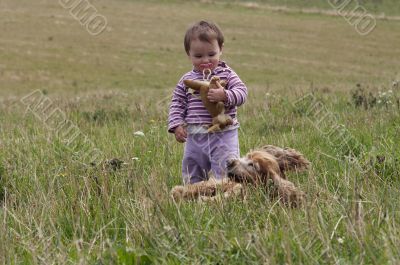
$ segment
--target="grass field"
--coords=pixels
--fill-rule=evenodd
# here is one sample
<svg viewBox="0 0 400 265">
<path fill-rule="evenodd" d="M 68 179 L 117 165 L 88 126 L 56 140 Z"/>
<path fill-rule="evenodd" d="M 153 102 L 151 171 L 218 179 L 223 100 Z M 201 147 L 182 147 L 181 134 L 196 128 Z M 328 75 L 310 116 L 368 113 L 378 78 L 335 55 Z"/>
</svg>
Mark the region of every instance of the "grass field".
<svg viewBox="0 0 400 265">
<path fill-rule="evenodd" d="M 377 15 L 394 16 L 398 16 L 400 11 L 400 6 L 396 0 L 352 0 L 348 1 L 328 0 L 308 0 L 304 1 L 288 0 L 257 0 L 255 1 L 236 1 L 236 3 L 247 5 L 257 5 L 275 7 L 286 7 L 290 9 L 310 10 L 331 11 L 332 5 L 337 6 L 341 4 L 347 5 L 349 10 L 351 6 L 354 8 L 357 4 L 364 7 L 369 12 Z"/>
<path fill-rule="evenodd" d="M 0 264 L 204 264 L 400 264 L 400 208 L 399 204 L 400 128 L 400 83 L 399 57 L 400 21 L 378 18 L 376 30 L 363 37 L 340 16 L 279 11 L 263 7 L 281 3 L 277 1 L 257 1 L 258 5 L 247 5 L 242 2 L 97 0 L 90 3 L 109 21 L 106 30 L 97 36 L 92 36 L 56 1 L 0 0 Z M 290 179 L 307 193 L 307 204 L 299 209 L 289 209 L 270 199 L 262 190 L 255 189 L 246 201 L 236 199 L 215 203 L 174 203 L 169 196 L 169 189 L 181 183 L 180 169 L 183 147 L 166 130 L 169 101 L 177 81 L 191 66 L 183 50 L 183 33 L 191 22 L 204 18 L 218 21 L 226 36 L 223 59 L 236 70 L 249 89 L 249 100 L 239 109 L 241 154 L 265 144 L 293 147 L 302 152 L 312 163 L 311 172 L 289 175 Z M 114 170 L 100 166 L 84 165 L 80 148 L 70 150 L 59 134 L 49 128 L 45 118 L 49 110 L 38 108 L 29 110 L 26 95 L 35 92 L 62 113 L 82 134 L 78 145 L 87 150 L 87 138 L 105 159 L 118 158 L 126 162 L 120 169 Z M 309 94 L 329 113 L 336 117 L 335 124 L 313 126 L 319 118 L 310 114 L 298 100 Z M 373 14 L 384 13 L 399 17 L 399 2 L 387 1 L 359 1 Z M 354 140 L 344 149 L 338 136 L 333 142 L 332 137 L 320 132 L 341 125 Z M 322 1 L 284 1 L 288 8 L 330 8 Z M 144 132 L 144 136 L 134 135 L 138 131 Z M 353 150 L 357 157 L 348 157 Z"/>
</svg>

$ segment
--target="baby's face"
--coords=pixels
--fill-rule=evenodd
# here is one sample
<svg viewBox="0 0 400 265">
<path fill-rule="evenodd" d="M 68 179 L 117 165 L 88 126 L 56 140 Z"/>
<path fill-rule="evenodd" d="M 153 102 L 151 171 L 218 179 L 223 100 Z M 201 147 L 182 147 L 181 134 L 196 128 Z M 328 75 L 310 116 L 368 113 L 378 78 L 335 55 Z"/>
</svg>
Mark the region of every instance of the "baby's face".
<svg viewBox="0 0 400 265">
<path fill-rule="evenodd" d="M 196 71 L 197 70 L 202 71 L 207 68 L 211 69 L 211 70 L 217 67 L 222 51 L 219 47 L 217 40 L 212 40 L 211 43 L 197 39 L 191 41 L 189 53 L 189 57 Z"/>
</svg>

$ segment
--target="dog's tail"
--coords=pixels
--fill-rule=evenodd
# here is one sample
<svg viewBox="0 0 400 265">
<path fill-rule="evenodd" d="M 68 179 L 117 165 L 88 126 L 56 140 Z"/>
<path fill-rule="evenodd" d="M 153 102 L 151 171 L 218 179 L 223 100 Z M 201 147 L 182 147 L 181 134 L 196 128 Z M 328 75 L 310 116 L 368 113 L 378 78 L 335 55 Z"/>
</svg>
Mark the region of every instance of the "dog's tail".
<svg viewBox="0 0 400 265">
<path fill-rule="evenodd" d="M 262 147 L 262 151 L 264 151 L 274 156 L 277 160 L 281 171 L 283 172 L 292 170 L 295 171 L 300 172 L 308 169 L 310 165 L 310 162 L 299 152 L 293 149 L 289 148 L 282 148 L 270 145 L 267 145 Z"/>
</svg>

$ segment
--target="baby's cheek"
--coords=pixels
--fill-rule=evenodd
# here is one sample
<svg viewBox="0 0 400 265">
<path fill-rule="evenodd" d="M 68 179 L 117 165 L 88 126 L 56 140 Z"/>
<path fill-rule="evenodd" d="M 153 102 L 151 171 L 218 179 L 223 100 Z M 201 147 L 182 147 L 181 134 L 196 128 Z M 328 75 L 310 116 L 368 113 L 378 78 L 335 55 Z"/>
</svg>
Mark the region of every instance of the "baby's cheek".
<svg viewBox="0 0 400 265">
<path fill-rule="evenodd" d="M 216 60 L 212 62 L 213 66 L 213 68 L 217 67 L 219 62 L 220 61 Z"/>
</svg>

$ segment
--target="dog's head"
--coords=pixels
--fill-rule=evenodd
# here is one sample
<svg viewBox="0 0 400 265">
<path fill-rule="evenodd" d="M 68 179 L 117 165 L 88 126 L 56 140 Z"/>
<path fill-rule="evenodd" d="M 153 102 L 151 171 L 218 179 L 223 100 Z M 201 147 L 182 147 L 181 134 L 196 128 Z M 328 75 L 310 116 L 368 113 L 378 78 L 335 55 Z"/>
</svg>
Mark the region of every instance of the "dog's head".
<svg viewBox="0 0 400 265">
<path fill-rule="evenodd" d="M 254 184 L 259 183 L 265 183 L 270 178 L 274 178 L 276 174 L 280 174 L 279 165 L 276 160 L 275 157 L 268 153 L 263 151 L 255 151 L 248 153 L 245 157 L 238 159 L 232 159 L 227 161 L 227 171 L 228 177 L 234 181 L 238 182 L 242 182 Z"/>
<path fill-rule="evenodd" d="M 291 182 L 285 178 L 282 170 L 297 169 L 298 165 L 305 166 L 310 163 L 299 153 L 294 150 L 290 149 L 267 148 L 264 150 L 252 151 L 244 157 L 240 159 L 232 159 L 227 161 L 227 174 L 230 179 L 236 182 L 241 182 L 265 186 L 270 193 L 271 197 L 279 197 L 284 204 L 296 207 L 300 205 L 304 199 L 304 193 Z M 272 189 L 269 189 L 271 184 Z"/>
</svg>

